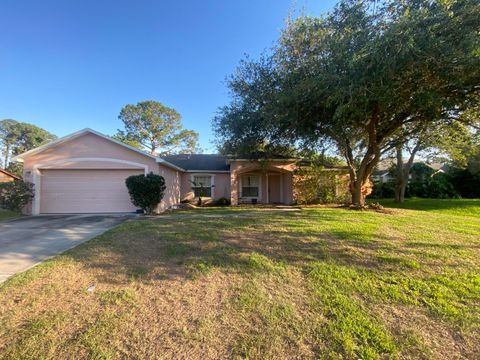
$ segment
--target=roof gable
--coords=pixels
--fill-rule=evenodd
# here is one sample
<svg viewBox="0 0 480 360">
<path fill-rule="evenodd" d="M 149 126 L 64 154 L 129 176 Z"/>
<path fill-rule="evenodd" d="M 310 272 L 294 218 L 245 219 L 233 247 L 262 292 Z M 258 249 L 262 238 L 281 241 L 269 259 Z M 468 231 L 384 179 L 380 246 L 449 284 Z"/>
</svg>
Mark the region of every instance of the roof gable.
<svg viewBox="0 0 480 360">
<path fill-rule="evenodd" d="M 16 156 L 11 160 L 18 161 L 23 161 L 23 159 L 34 154 L 37 154 L 48 149 L 66 142 L 77 138 L 88 133 L 90 133 L 117 144 L 127 148 L 133 151 L 140 153 L 145 156 L 156 159 L 158 158 L 139 149 L 133 147 L 129 145 L 123 143 L 103 134 L 88 128 L 84 129 L 71 134 L 55 140 L 43 145 Z"/>
<path fill-rule="evenodd" d="M 97 136 L 112 143 L 116 144 L 132 151 L 155 160 L 159 163 L 177 170 L 183 171 L 183 169 L 160 158 L 154 155 L 145 152 L 139 149 L 123 143 L 101 133 L 91 129 L 87 128 L 55 140 L 43 145 L 16 156 L 11 160 L 23 162 L 24 159 L 28 157 L 42 152 L 49 149 L 80 137 L 87 134 L 92 134 Z"/>
</svg>

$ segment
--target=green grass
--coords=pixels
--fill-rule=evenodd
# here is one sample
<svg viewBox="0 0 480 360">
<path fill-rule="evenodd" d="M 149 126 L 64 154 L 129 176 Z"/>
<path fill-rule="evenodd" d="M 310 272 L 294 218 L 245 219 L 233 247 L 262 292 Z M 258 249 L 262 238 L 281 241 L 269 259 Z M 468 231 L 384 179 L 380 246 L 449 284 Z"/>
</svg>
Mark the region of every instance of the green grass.
<svg viewBox="0 0 480 360">
<path fill-rule="evenodd" d="M 8 281 L 0 289 L 0 358 L 151 358 L 154 353 L 168 358 L 182 357 L 203 359 L 226 358 L 275 359 L 307 358 L 340 359 L 431 358 L 478 358 L 480 338 L 480 222 L 478 200 L 427 200 L 411 199 L 399 208 L 391 202 L 380 201 L 393 210 L 390 214 L 334 208 L 309 208 L 282 213 L 250 208 L 208 208 L 124 223 L 101 236 Z M 94 292 L 85 291 L 92 284 L 97 285 Z"/>
<path fill-rule="evenodd" d="M 377 201 L 386 207 L 426 211 L 445 214 L 465 216 L 480 216 L 480 199 L 434 199 L 412 198 L 407 198 L 404 203 L 399 204 L 395 203 L 393 199 L 384 199 Z M 375 200 L 370 202 L 376 202 Z"/>
<path fill-rule="evenodd" d="M 2 209 L 0 209 L 0 221 L 13 219 L 22 216 L 20 213 Z"/>
</svg>

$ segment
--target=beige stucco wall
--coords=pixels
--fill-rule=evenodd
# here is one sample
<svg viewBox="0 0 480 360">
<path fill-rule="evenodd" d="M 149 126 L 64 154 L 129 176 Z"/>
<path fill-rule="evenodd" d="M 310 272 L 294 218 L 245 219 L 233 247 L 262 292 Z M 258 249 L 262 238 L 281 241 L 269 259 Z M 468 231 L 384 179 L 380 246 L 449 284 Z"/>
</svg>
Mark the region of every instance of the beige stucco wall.
<svg viewBox="0 0 480 360">
<path fill-rule="evenodd" d="M 245 203 L 251 202 L 251 199 L 240 199 L 241 193 L 240 187 L 241 185 L 240 177 L 243 175 L 252 174 L 261 175 L 261 193 L 258 199 L 258 203 L 267 203 L 268 199 L 267 194 L 267 174 L 273 174 L 280 175 L 281 179 L 281 202 L 285 204 L 293 204 L 293 178 L 292 174 L 296 167 L 295 162 L 289 161 L 272 161 L 264 163 L 260 163 L 255 161 L 231 161 L 230 166 L 231 174 L 230 172 L 231 192 L 231 201 L 233 205 L 244 202 Z"/>
<path fill-rule="evenodd" d="M 180 174 L 181 180 L 181 189 L 180 196 L 181 200 L 189 200 L 193 198 L 192 184 L 191 181 L 192 176 L 197 175 L 209 175 L 213 176 L 213 183 L 215 186 L 213 190 L 213 198 L 218 199 L 223 197 L 229 199 L 230 199 L 230 173 L 211 172 L 205 173 L 196 173 L 186 172 Z"/>
<path fill-rule="evenodd" d="M 157 164 L 157 170 L 153 172 L 164 177 L 166 186 L 166 188 L 163 199 L 157 208 L 157 212 L 162 212 L 167 209 L 172 205 L 180 203 L 180 186 L 181 181 L 180 176 L 180 172 L 162 165 Z"/>
<path fill-rule="evenodd" d="M 36 184 L 36 194 L 34 204 L 35 210 L 35 202 L 39 197 L 40 186 L 42 174 L 41 169 L 135 169 L 142 169 L 146 172 L 151 172 L 162 175 L 166 182 L 166 190 L 163 200 L 157 210 L 162 211 L 180 201 L 180 176 L 178 171 L 169 167 L 157 163 L 155 159 L 115 143 L 92 133 L 88 133 L 47 149 L 37 154 L 33 154 L 24 159 L 24 179 Z"/>
<path fill-rule="evenodd" d="M 107 158 L 118 159 L 143 164 L 148 166 L 148 171 L 155 171 L 157 164 L 155 159 L 146 156 L 91 133 L 87 133 L 78 137 L 47 149 L 37 154 L 34 154 L 26 158 L 24 162 L 24 170 L 31 170 L 36 165 L 50 163 L 57 160 L 62 160 L 74 158 Z"/>
</svg>

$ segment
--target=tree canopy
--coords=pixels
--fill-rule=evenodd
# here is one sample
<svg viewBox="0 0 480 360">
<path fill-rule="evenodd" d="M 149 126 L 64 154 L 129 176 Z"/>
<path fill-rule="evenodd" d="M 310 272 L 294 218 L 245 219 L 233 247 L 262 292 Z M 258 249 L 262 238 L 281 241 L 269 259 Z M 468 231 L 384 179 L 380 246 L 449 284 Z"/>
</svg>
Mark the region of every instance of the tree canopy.
<svg viewBox="0 0 480 360">
<path fill-rule="evenodd" d="M 365 187 L 371 173 L 381 156 L 392 145 L 390 139 L 407 124 L 428 124 L 434 121 L 459 121 L 464 110 L 474 106 L 479 101 L 480 67 L 480 45 L 478 33 L 480 14 L 480 3 L 474 0 L 430 1 L 425 0 L 405 1 L 384 0 L 378 1 L 341 0 L 330 14 L 316 18 L 303 16 L 288 22 L 277 44 L 270 53 L 257 60 L 244 60 L 228 82 L 233 98 L 230 104 L 221 108 L 213 123 L 221 144 L 227 144 L 234 149 L 245 144 L 286 144 L 305 147 L 313 147 L 330 141 L 349 164 L 352 202 L 360 206 L 364 204 Z"/>
<path fill-rule="evenodd" d="M 22 153 L 44 144 L 57 138 L 56 136 L 41 128 L 35 125 L 10 119 L 0 120 L 0 149 L 3 155 L 3 165 L 6 169 L 9 164 L 11 157 Z"/>
<path fill-rule="evenodd" d="M 199 152 L 198 141 L 198 133 L 192 130 L 183 129 L 180 114 L 175 110 L 155 101 L 143 101 L 134 105 L 130 104 L 122 108 L 120 113 L 119 118 L 123 122 L 125 130 L 119 130 L 113 137 L 130 145 L 148 150 L 151 154 L 164 155 L 175 153 L 190 153 Z"/>
</svg>

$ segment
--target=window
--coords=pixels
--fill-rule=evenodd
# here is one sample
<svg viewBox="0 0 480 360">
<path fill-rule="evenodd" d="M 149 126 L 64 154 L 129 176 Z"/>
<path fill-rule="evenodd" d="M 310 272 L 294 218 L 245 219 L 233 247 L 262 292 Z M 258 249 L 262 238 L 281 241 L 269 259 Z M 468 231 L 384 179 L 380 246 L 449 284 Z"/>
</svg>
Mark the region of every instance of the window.
<svg viewBox="0 0 480 360">
<path fill-rule="evenodd" d="M 242 177 L 241 181 L 242 185 L 242 192 L 241 190 L 242 197 L 258 197 L 259 195 L 259 191 L 260 177 L 256 175 L 247 175 Z"/>
<path fill-rule="evenodd" d="M 193 178 L 192 183 L 193 181 L 192 187 L 194 194 L 195 197 L 211 197 L 212 187 L 212 177 L 209 175 L 194 175 Z"/>
</svg>

